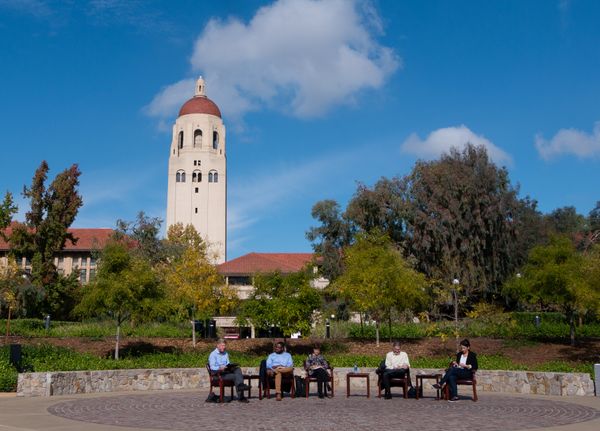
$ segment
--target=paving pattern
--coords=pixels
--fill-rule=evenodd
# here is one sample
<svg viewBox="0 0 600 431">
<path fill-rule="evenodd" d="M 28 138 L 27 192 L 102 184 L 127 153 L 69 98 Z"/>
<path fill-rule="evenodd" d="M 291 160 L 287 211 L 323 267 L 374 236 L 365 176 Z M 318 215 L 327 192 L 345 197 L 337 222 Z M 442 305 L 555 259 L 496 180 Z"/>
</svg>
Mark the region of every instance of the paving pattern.
<svg viewBox="0 0 600 431">
<path fill-rule="evenodd" d="M 235 401 L 223 404 L 205 403 L 207 392 L 188 392 L 110 396 L 90 399 L 79 399 L 56 403 L 47 409 L 51 414 L 74 420 L 102 424 L 168 430 L 202 430 L 206 431 L 232 429 L 255 431 L 274 430 L 367 430 L 380 429 L 411 430 L 442 430 L 459 429 L 512 431 L 572 424 L 600 418 L 600 410 L 571 403 L 540 398 L 521 398 L 513 396 L 481 396 L 477 403 L 465 398 L 455 404 L 426 398 L 420 400 L 395 398 L 388 400 L 355 396 L 348 398 L 341 394 L 332 399 L 321 400 L 316 397 L 291 399 L 286 396 L 283 401 L 251 399 L 249 405 Z"/>
</svg>

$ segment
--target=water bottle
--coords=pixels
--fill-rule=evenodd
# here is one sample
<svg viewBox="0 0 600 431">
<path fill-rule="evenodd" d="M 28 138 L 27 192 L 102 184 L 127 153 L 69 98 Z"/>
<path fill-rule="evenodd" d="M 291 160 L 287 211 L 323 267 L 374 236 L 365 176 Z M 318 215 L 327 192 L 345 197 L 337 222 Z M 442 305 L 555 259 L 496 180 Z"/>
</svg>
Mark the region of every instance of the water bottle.
<svg viewBox="0 0 600 431">
<path fill-rule="evenodd" d="M 354 373 L 358 373 L 358 368 L 356 362 L 353 367 L 353 371 Z"/>
</svg>

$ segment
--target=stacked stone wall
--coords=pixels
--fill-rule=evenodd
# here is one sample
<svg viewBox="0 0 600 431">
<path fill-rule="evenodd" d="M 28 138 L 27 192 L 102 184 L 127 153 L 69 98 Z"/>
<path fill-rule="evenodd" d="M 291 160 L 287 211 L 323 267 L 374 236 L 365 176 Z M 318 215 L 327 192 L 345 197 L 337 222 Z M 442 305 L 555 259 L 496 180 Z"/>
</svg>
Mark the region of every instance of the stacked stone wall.
<svg viewBox="0 0 600 431">
<path fill-rule="evenodd" d="M 143 369 L 26 373 L 19 374 L 17 396 L 45 396 L 90 393 L 188 389 L 209 389 L 208 372 L 203 368 L 176 368 L 174 369 Z M 594 383 L 588 373 L 570 373 L 488 370 L 480 370 L 477 374 L 477 388 L 479 392 L 492 392 L 565 396 L 594 396 Z M 336 392 L 340 395 L 346 388 L 346 373 L 353 371 L 349 368 L 335 368 L 334 379 Z M 364 368 L 359 371 L 369 373 L 371 389 L 377 391 L 377 376 L 374 368 Z M 366 379 L 352 379 L 351 386 L 357 390 L 366 386 Z M 412 369 L 411 374 L 415 383 L 414 376 L 419 373 L 434 373 L 442 371 L 431 369 Z M 258 374 L 258 368 L 242 368 L 245 374 Z M 295 375 L 305 375 L 303 370 L 296 368 Z M 256 380 L 252 380 L 253 390 L 257 391 Z M 462 387 L 461 392 L 467 395 Z M 426 380 L 425 384 L 433 383 Z"/>
</svg>

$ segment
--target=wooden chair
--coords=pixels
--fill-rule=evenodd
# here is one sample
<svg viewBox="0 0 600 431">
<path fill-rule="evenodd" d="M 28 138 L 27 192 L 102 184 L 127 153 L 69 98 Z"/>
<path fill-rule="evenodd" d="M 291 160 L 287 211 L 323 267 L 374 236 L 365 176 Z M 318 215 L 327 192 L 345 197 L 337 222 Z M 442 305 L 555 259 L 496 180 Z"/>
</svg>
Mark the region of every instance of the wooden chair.
<svg viewBox="0 0 600 431">
<path fill-rule="evenodd" d="M 403 387 L 403 396 L 405 399 L 408 398 L 408 390 L 412 385 L 410 377 L 410 369 L 407 369 L 404 377 L 395 377 L 390 379 L 390 387 Z M 383 373 L 378 373 L 378 397 L 381 398 L 381 393 L 383 386 Z"/>
<path fill-rule="evenodd" d="M 213 392 L 213 387 L 219 387 L 219 402 L 223 404 L 224 398 L 224 391 L 226 387 L 231 387 L 231 398 L 233 399 L 234 384 L 233 380 L 223 380 L 221 375 L 221 371 L 217 371 L 215 372 L 210 370 L 210 366 L 207 362 L 206 367 L 209 375 L 210 387 L 210 392 Z"/>
<path fill-rule="evenodd" d="M 309 396 L 309 388 L 310 382 L 317 382 L 318 380 L 316 377 L 310 376 L 305 361 L 304 366 L 304 367 L 306 371 L 305 384 L 305 388 L 306 398 L 310 397 Z M 329 371 L 329 379 L 324 383 L 330 383 L 331 389 L 331 395 L 333 398 L 334 394 L 334 377 L 333 379 L 334 372 L 334 368 L 330 366 L 327 370 Z"/>
<path fill-rule="evenodd" d="M 472 386 L 473 390 L 473 397 L 472 399 L 475 403 L 478 399 L 477 392 L 476 385 L 477 387 L 476 371 L 473 371 L 471 379 L 457 379 L 456 382 L 457 386 L 459 385 L 468 386 Z M 450 398 L 450 393 L 449 389 L 448 384 L 445 384 L 442 389 L 444 395 L 444 399 L 447 400 Z"/>
</svg>

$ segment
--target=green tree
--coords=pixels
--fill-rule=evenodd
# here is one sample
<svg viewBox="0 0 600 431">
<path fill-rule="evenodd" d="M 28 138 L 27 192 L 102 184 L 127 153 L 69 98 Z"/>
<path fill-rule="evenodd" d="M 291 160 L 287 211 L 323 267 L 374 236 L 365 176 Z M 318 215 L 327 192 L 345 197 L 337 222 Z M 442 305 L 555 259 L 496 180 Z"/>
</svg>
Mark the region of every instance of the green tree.
<svg viewBox="0 0 600 431">
<path fill-rule="evenodd" d="M 409 266 L 387 236 L 374 231 L 370 234 L 359 233 L 355 243 L 346 249 L 344 259 L 346 271 L 333 283 L 332 287 L 342 296 L 348 299 L 351 308 L 360 313 L 365 313 L 371 316 L 376 322 L 377 345 L 379 343 L 379 330 L 381 321 L 391 318 L 393 310 L 400 312 L 409 309 L 415 309 L 421 306 L 425 301 L 425 290 L 428 284 L 424 275 L 416 271 Z"/>
<path fill-rule="evenodd" d="M 313 243 L 313 248 L 315 252 L 320 258 L 320 269 L 322 274 L 331 281 L 335 280 L 343 271 L 342 251 L 344 247 L 350 244 L 352 240 L 353 234 L 351 225 L 341 212 L 339 204 L 333 200 L 324 200 L 316 203 L 313 207 L 311 213 L 312 217 L 320 222 L 320 227 L 311 227 L 306 234 L 306 238 Z"/>
<path fill-rule="evenodd" d="M 17 213 L 18 207 L 14 203 L 13 198 L 11 193 L 7 191 L 3 200 L 0 204 L 0 237 L 6 240 L 6 236 L 4 234 L 3 229 L 10 225 L 12 220 L 12 216 Z"/>
<path fill-rule="evenodd" d="M 164 292 L 159 279 L 146 260 L 135 254 L 122 242 L 111 242 L 106 245 L 101 254 L 96 281 L 82 287 L 82 296 L 81 301 L 74 310 L 77 314 L 85 317 L 92 316 L 108 316 L 114 320 L 116 325 L 115 359 L 119 359 L 120 329 L 123 323 L 132 317 L 142 318 L 151 314 L 156 301 L 161 300 Z"/>
<path fill-rule="evenodd" d="M 462 152 L 454 149 L 437 161 L 429 162 L 417 162 L 407 180 L 407 196 L 410 206 L 408 225 L 409 242 L 407 254 L 415 257 L 418 269 L 432 278 L 449 281 L 458 277 L 465 295 L 473 301 L 482 295 L 491 299 L 499 291 L 503 283 L 521 263 L 514 252 L 518 211 L 517 191 L 511 186 L 506 169 L 496 167 L 489 159 L 485 148 L 468 145 Z"/>
<path fill-rule="evenodd" d="M 46 162 L 42 161 L 33 178 L 31 188 L 24 187 L 23 197 L 30 199 L 30 210 L 25 214 L 26 222 L 15 226 L 9 239 L 12 256 L 31 258 L 32 266 L 32 282 L 42 288 L 57 281 L 58 275 L 53 263 L 54 255 L 63 249 L 67 240 L 76 243 L 77 239 L 68 230 L 75 218 L 82 203 L 78 190 L 80 172 L 76 164 L 57 175 L 47 189 L 45 185 L 49 168 Z"/>
<path fill-rule="evenodd" d="M 206 251 L 207 247 L 205 243 L 192 225 L 184 227 L 180 224 L 169 227 L 166 246 L 175 255 L 162 268 L 166 283 L 168 308 L 175 311 L 178 315 L 187 317 L 207 319 L 216 315 L 230 313 L 236 308 L 239 302 L 236 289 L 226 286 L 215 265 L 210 261 Z"/>
<path fill-rule="evenodd" d="M 165 250 L 161 241 L 158 236 L 162 223 L 162 219 L 155 217 L 155 218 L 147 216 L 142 210 L 137 214 L 136 221 L 131 221 L 117 220 L 117 226 L 115 234 L 115 239 L 120 240 L 127 238 L 135 242 L 136 246 L 133 252 L 152 265 L 165 260 Z"/>
<path fill-rule="evenodd" d="M 375 229 L 388 235 L 393 242 L 403 246 L 407 238 L 407 222 L 411 212 L 411 208 L 406 197 L 406 181 L 399 178 L 386 179 L 382 177 L 371 190 L 363 184 L 359 184 L 357 191 L 348 204 L 345 216 L 363 232 L 370 232 Z"/>
<path fill-rule="evenodd" d="M 242 324 L 250 322 L 257 328 L 265 329 L 275 326 L 281 329 L 285 337 L 289 337 L 292 333 L 299 332 L 306 334 L 310 333 L 314 311 L 320 306 L 320 294 L 311 285 L 311 278 L 308 270 L 284 275 L 278 272 L 267 274 L 256 274 L 254 278 L 254 290 L 249 299 L 243 302 L 237 318 L 238 322 Z"/>
<path fill-rule="evenodd" d="M 570 336 L 571 344 L 575 345 L 575 318 L 579 315 L 583 315 L 591 309 L 596 309 L 600 299 L 600 291 L 594 288 L 590 281 L 594 277 L 587 279 L 583 269 L 585 261 L 584 256 L 577 252 L 571 240 L 564 236 L 551 237 L 550 244 L 533 247 L 526 264 L 518 274 L 506 283 L 503 292 L 507 297 L 525 304 L 534 304 L 541 309 L 548 308 L 558 309 L 565 313 L 570 325 Z M 590 265 L 589 274 L 594 274 L 594 267 Z"/>
<path fill-rule="evenodd" d="M 564 207 L 556 209 L 546 216 L 548 222 L 551 229 L 555 234 L 568 235 L 572 237 L 576 234 L 581 233 L 586 230 L 586 218 L 582 215 L 578 214 L 574 206 L 566 206 Z"/>
</svg>

